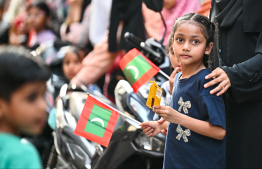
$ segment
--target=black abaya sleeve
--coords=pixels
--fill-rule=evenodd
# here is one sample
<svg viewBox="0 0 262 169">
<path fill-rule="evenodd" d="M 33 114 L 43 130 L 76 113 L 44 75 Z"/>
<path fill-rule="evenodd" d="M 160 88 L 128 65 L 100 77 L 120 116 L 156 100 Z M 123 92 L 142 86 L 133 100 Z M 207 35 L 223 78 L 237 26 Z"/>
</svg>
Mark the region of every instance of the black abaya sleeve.
<svg viewBox="0 0 262 169">
<path fill-rule="evenodd" d="M 239 104 L 256 100 L 258 100 L 262 99 L 262 80 L 261 75 L 262 77 L 262 34 L 261 32 L 257 41 L 255 52 L 255 56 L 241 63 L 237 64 L 235 64 L 231 67 L 225 67 L 227 66 L 222 67 L 225 71 L 227 74 L 231 82 L 231 89 L 232 95 L 236 102 Z"/>
</svg>

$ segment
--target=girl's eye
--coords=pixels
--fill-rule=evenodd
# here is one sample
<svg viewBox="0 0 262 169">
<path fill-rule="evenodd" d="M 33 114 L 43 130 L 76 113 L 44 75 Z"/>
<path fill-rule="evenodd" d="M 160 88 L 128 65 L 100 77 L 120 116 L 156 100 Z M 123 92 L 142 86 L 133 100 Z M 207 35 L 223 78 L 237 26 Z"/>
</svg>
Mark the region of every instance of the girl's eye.
<svg viewBox="0 0 262 169">
<path fill-rule="evenodd" d="M 198 44 L 200 42 L 197 40 L 193 40 L 193 44 Z"/>
<path fill-rule="evenodd" d="M 179 42 L 183 42 L 183 39 L 179 38 L 177 38 L 178 43 Z"/>
</svg>

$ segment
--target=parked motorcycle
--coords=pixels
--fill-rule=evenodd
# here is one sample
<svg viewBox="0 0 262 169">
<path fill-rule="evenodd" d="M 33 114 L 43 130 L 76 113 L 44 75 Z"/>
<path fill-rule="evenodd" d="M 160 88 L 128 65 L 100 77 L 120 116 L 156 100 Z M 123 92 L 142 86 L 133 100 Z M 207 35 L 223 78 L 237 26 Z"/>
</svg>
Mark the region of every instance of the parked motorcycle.
<svg viewBox="0 0 262 169">
<path fill-rule="evenodd" d="M 94 142 L 88 140 L 80 136 L 74 135 L 73 133 L 85 102 L 88 92 L 93 96 L 105 103 L 111 106 L 115 107 L 115 105 L 98 92 L 85 89 L 73 85 L 69 86 L 65 85 L 60 89 L 60 98 L 57 103 L 56 122 L 56 128 L 54 133 L 53 131 L 54 143 L 48 164 L 48 168 L 106 168 L 161 168 L 163 161 L 163 157 L 165 138 L 162 134 L 149 138 L 141 131 L 137 123 L 120 114 L 113 133 L 109 146 L 106 148 Z M 144 100 L 133 93 L 133 88 L 124 80 L 119 82 L 115 90 L 116 96 L 116 101 L 119 106 L 120 110 L 129 116 L 140 121 L 145 121 L 152 120 L 154 114 L 145 104 Z"/>
<path fill-rule="evenodd" d="M 109 146 L 106 148 L 98 144 L 73 134 L 75 128 L 86 100 L 87 96 L 87 92 L 103 102 L 117 108 L 122 112 L 140 122 L 143 122 L 153 120 L 154 112 L 146 106 L 146 101 L 149 90 L 151 84 L 147 83 L 140 88 L 138 94 L 135 94 L 130 84 L 124 80 L 120 80 L 115 89 L 115 105 L 101 94 L 95 90 L 88 89 L 83 86 L 79 87 L 72 85 L 68 86 L 66 85 L 62 87 L 59 94 L 60 98 L 57 103 L 56 122 L 56 128 L 53 134 L 54 140 L 54 146 L 48 162 L 48 168 L 98 168 L 96 169 L 105 168 L 120 168 L 161 168 L 163 161 L 165 141 L 165 137 L 161 134 L 154 137 L 149 138 L 141 131 L 139 126 L 131 120 L 120 114 L 113 133 Z M 160 85 L 167 79 L 160 74 L 158 74 L 153 78 Z M 168 62 L 163 62 L 158 66 L 160 67 L 168 69 L 170 65 L 169 60 Z"/>
<path fill-rule="evenodd" d="M 89 90 L 83 86 L 79 87 L 72 85 L 68 86 L 64 85 L 61 89 L 59 94 L 60 98 L 57 103 L 56 122 L 56 127 L 53 133 L 54 143 L 52 150 L 49 157 L 47 168 L 78 168 L 107 169 L 138 168 L 148 168 L 146 169 L 162 168 L 165 144 L 165 136 L 161 134 L 148 138 L 142 131 L 136 122 L 120 114 L 110 141 L 108 147 L 104 147 L 96 143 L 79 136 L 73 134 L 78 120 L 85 103 L 87 96 L 87 92 L 89 93 L 99 100 L 116 108 L 128 116 L 142 122 L 153 120 L 154 112 L 146 106 L 146 101 L 151 83 L 147 83 L 140 87 L 137 94 L 133 92 L 131 85 L 126 80 L 120 80 L 117 85 L 114 92 L 116 105 L 95 90 Z M 126 37 L 129 42 L 141 48 L 141 52 L 160 68 L 164 72 L 170 75 L 170 63 L 162 43 L 150 38 L 144 43 L 130 33 L 126 33 Z M 167 80 L 163 75 L 158 73 L 153 79 L 157 82 L 159 86 Z"/>
</svg>

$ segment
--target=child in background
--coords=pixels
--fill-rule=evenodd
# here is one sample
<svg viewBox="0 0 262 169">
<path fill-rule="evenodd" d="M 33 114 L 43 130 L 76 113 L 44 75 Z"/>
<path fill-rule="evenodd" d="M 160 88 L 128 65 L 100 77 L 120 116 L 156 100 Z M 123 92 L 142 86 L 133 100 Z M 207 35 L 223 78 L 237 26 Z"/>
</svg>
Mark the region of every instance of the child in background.
<svg viewBox="0 0 262 169">
<path fill-rule="evenodd" d="M 225 136 L 226 132 L 225 115 L 225 111 L 222 97 L 211 95 L 210 92 L 213 88 L 203 88 L 204 84 L 211 80 L 205 80 L 205 76 L 209 74 L 211 70 L 207 68 L 208 64 L 208 56 L 212 50 L 213 44 L 214 25 L 204 16 L 198 14 L 190 13 L 177 19 L 173 27 L 169 44 L 169 48 L 181 64 L 182 73 L 177 73 L 174 84 L 173 97 L 171 103 L 171 107 L 165 106 L 154 106 L 153 111 L 161 116 L 166 122 L 160 123 L 153 121 L 145 122 L 140 124 L 142 129 L 148 137 L 154 136 L 163 130 L 167 130 L 167 135 L 163 168 L 225 168 Z"/>
<path fill-rule="evenodd" d="M 37 1 L 35 2 L 34 2 L 27 7 L 27 17 L 26 22 L 29 29 L 31 29 L 29 36 L 28 45 L 30 47 L 32 47 L 36 45 L 39 45 L 44 42 L 51 41 L 55 41 L 56 37 L 56 35 L 50 29 L 48 25 L 51 16 L 51 12 L 49 8 L 45 2 L 41 1 Z"/>
<path fill-rule="evenodd" d="M 87 53 L 83 50 L 79 48 L 71 46 L 66 46 L 68 47 L 63 47 L 63 49 L 60 49 L 64 51 L 65 55 L 63 59 L 63 70 L 64 74 L 68 81 L 69 81 L 79 72 L 82 67 L 82 61 L 84 58 L 86 54 Z"/>
<path fill-rule="evenodd" d="M 63 72 L 65 77 L 68 82 L 69 83 L 72 78 L 79 72 L 82 67 L 82 61 L 86 55 L 86 53 L 87 53 L 85 49 L 83 49 L 73 46 L 65 46 L 67 47 L 62 47 L 60 50 L 60 52 L 64 53 L 64 56 L 62 66 Z M 49 126 L 54 130 L 55 130 L 56 123 L 55 125 L 56 112 L 56 108 L 53 108 L 50 112 L 49 114 L 48 121 Z M 58 96 L 60 89 L 55 89 L 55 96 Z M 57 97 L 56 100 L 58 99 Z"/>
<path fill-rule="evenodd" d="M 24 140 L 19 137 L 20 133 L 32 135 L 37 135 L 41 133 L 45 124 L 46 116 L 46 104 L 45 100 L 46 82 L 50 77 L 50 71 L 37 58 L 32 56 L 29 52 L 23 48 L 10 46 L 0 48 L 0 109 L 0 168 L 42 168 L 42 165 L 40 157 L 35 147 L 30 143 Z"/>
</svg>

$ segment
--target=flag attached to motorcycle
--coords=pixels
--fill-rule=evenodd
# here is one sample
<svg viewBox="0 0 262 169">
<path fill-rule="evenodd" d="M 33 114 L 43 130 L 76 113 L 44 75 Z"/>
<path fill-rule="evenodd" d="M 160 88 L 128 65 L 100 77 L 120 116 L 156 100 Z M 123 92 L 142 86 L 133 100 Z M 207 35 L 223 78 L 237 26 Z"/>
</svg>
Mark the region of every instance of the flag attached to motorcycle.
<svg viewBox="0 0 262 169">
<path fill-rule="evenodd" d="M 125 76 L 131 85 L 134 90 L 135 93 L 137 93 L 139 88 L 140 87 L 158 73 L 160 70 L 158 67 L 142 54 L 141 52 L 134 48 L 124 55 L 122 59 L 120 60 L 119 65 L 123 72 Z"/>
<path fill-rule="evenodd" d="M 105 104 L 96 99 L 90 95 L 88 95 L 88 96 L 81 114 L 74 132 L 75 135 L 79 135 L 104 146 L 107 147 L 110 141 L 116 122 L 118 118 L 119 114 L 117 111 Z"/>
</svg>

